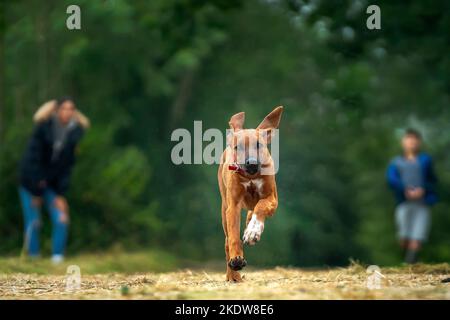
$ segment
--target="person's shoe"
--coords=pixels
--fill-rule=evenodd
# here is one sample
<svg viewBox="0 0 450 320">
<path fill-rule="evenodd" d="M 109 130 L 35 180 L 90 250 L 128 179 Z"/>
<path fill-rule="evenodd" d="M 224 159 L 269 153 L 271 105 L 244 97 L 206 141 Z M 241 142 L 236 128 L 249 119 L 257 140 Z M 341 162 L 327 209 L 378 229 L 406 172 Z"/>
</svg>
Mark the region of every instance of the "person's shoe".
<svg viewBox="0 0 450 320">
<path fill-rule="evenodd" d="M 410 264 L 415 264 L 417 261 L 417 250 L 407 250 L 405 257 L 405 263 Z"/>
<path fill-rule="evenodd" d="M 52 263 L 55 264 L 59 264 L 63 262 L 64 260 L 64 255 L 60 254 L 53 254 L 51 258 Z"/>
</svg>

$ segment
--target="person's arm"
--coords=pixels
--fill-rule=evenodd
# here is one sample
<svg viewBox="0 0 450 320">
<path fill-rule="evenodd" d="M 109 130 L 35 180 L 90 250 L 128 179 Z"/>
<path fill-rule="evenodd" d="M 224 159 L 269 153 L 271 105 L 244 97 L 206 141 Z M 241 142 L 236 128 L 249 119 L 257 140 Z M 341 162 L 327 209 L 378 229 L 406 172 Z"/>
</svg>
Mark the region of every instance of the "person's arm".
<svg viewBox="0 0 450 320">
<path fill-rule="evenodd" d="M 70 176 L 71 170 L 71 166 L 69 166 L 62 172 L 61 172 L 56 181 L 56 183 L 53 187 L 56 194 L 56 196 L 54 200 L 54 204 L 58 209 L 61 213 L 59 218 L 61 222 L 66 223 L 69 221 L 69 207 L 65 195 L 69 187 Z"/>
<path fill-rule="evenodd" d="M 437 177 L 434 170 L 434 166 L 431 157 L 429 158 L 426 183 L 427 185 L 428 183 L 430 187 L 433 188 L 437 182 Z"/>
<path fill-rule="evenodd" d="M 427 157 L 427 164 L 425 174 L 425 181 L 424 185 L 425 193 L 425 197 L 426 201 L 430 204 L 434 204 L 438 200 L 437 196 L 435 192 L 435 187 L 437 182 L 437 178 L 434 169 L 433 161 L 432 161 L 431 157 Z"/>
<path fill-rule="evenodd" d="M 77 128 L 72 137 L 74 146 L 75 146 L 71 151 L 70 149 L 70 155 L 68 161 L 59 173 L 54 187 L 56 192 L 58 196 L 64 196 L 67 191 L 68 191 L 70 183 L 72 168 L 75 162 L 75 149 L 77 145 L 81 139 L 84 133 L 84 130 L 80 128 Z"/>
<path fill-rule="evenodd" d="M 29 175 L 28 179 L 30 180 L 31 184 L 29 187 L 31 192 L 34 197 L 41 197 L 46 185 L 45 176 L 44 151 L 44 124 L 38 124 L 34 129 L 31 137 L 27 152 L 26 165 L 30 169 L 25 173 Z"/>
<path fill-rule="evenodd" d="M 401 180 L 400 174 L 399 173 L 394 163 L 391 162 L 387 168 L 386 177 L 388 184 L 395 192 L 402 194 L 404 193 L 404 186 Z"/>
<path fill-rule="evenodd" d="M 65 168 L 60 174 L 57 179 L 56 182 L 55 187 L 54 185 L 55 190 L 54 190 L 58 196 L 64 196 L 68 189 L 69 189 L 71 173 L 71 168 Z"/>
</svg>

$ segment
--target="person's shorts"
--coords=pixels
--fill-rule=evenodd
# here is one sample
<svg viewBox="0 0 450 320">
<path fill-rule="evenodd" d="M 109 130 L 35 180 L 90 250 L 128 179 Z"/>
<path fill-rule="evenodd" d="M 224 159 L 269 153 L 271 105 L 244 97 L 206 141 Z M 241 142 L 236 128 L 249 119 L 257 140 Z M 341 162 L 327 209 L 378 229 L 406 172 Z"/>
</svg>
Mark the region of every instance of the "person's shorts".
<svg viewBox="0 0 450 320">
<path fill-rule="evenodd" d="M 396 222 L 398 230 L 398 235 L 400 239 L 416 240 L 423 241 L 427 240 L 431 222 L 430 208 L 425 204 L 418 202 L 403 202 L 397 206 L 395 214 Z"/>
</svg>

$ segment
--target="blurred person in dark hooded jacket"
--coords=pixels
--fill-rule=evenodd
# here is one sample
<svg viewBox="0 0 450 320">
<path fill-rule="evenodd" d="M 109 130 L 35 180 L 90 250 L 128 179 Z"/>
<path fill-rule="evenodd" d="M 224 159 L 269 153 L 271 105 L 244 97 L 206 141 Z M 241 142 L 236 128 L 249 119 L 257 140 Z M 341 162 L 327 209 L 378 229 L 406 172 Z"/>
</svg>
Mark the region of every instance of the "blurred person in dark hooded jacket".
<svg viewBox="0 0 450 320">
<path fill-rule="evenodd" d="M 19 191 L 24 217 L 24 248 L 30 257 L 39 257 L 39 234 L 41 223 L 40 210 L 43 204 L 47 207 L 52 223 L 52 262 L 57 263 L 63 261 L 67 238 L 69 219 L 69 209 L 65 195 L 68 190 L 72 168 L 75 162 L 75 150 L 82 137 L 84 132 L 89 126 L 89 120 L 77 109 L 74 100 L 68 97 L 50 101 L 40 107 L 34 116 L 35 127 L 24 154 L 20 168 L 20 186 Z"/>
</svg>

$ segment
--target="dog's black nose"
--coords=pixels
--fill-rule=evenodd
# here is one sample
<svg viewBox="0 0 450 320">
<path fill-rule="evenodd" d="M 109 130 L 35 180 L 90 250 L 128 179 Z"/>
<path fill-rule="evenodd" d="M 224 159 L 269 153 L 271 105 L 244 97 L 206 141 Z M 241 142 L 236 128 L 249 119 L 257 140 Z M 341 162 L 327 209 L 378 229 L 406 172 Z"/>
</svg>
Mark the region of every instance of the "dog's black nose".
<svg viewBox="0 0 450 320">
<path fill-rule="evenodd" d="M 259 164 L 257 160 L 258 159 L 252 158 L 248 158 L 245 163 L 245 171 L 250 174 L 252 175 L 257 173 L 259 170 Z"/>
</svg>

